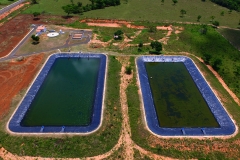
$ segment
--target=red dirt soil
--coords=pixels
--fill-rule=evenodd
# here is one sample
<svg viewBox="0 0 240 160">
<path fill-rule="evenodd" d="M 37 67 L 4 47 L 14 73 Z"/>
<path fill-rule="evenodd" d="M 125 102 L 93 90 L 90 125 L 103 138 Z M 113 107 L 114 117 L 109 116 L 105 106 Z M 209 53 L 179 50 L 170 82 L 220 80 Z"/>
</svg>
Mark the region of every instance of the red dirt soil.
<svg viewBox="0 0 240 160">
<path fill-rule="evenodd" d="M 9 54 L 11 51 L 20 41 L 30 30 L 30 25 L 34 23 L 36 23 L 35 24 L 39 22 L 42 23 L 41 21 L 34 21 L 32 16 L 28 15 L 21 15 L 19 16 L 18 16 L 5 23 L 5 24 L 0 27 L 0 57 L 3 57 Z"/>
<path fill-rule="evenodd" d="M 85 19 L 80 21 L 82 23 L 86 23 L 91 26 L 95 26 L 108 27 L 120 27 L 124 25 L 129 28 L 142 29 L 146 28 L 143 26 L 139 26 L 131 24 L 131 22 L 120 20 L 110 20 L 94 19 Z"/>
<path fill-rule="evenodd" d="M 43 61 L 44 57 L 44 54 L 39 54 L 27 58 L 22 61 L 18 62 L 19 61 L 6 62 L 0 63 L 0 98 L 0 119 L 1 119 L 8 113 L 12 99 L 17 95 L 20 91 L 28 86 L 39 69 L 39 64 Z"/>
</svg>

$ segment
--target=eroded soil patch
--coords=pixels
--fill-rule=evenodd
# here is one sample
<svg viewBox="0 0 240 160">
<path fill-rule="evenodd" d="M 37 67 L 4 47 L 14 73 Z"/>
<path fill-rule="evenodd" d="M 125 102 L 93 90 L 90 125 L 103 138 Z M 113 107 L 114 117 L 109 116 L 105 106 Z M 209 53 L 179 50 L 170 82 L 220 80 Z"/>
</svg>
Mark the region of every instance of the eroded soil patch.
<svg viewBox="0 0 240 160">
<path fill-rule="evenodd" d="M 0 120 L 6 114 L 8 113 L 12 99 L 17 95 L 20 91 L 28 86 L 39 69 L 39 64 L 43 61 L 44 55 L 45 54 L 40 54 L 38 55 L 32 56 L 27 58 L 22 61 L 16 61 L 14 60 L 10 62 L 4 62 L 0 64 L 0 89 L 0 98 L 1 96 L 0 103 Z"/>
</svg>

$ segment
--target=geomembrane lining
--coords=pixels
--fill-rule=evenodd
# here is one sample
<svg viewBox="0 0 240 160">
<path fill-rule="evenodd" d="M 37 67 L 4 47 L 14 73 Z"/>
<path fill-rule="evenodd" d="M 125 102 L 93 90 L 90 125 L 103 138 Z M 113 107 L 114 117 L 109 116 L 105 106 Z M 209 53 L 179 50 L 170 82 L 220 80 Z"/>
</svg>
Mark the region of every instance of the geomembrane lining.
<svg viewBox="0 0 240 160">
<path fill-rule="evenodd" d="M 62 133 L 60 132 L 67 133 L 85 133 L 92 132 L 97 129 L 98 129 L 101 123 L 102 110 L 104 91 L 104 86 L 106 70 L 106 61 L 107 59 L 105 55 L 101 54 L 94 54 L 88 53 L 84 54 L 72 53 L 60 53 L 51 55 L 43 67 L 35 80 L 27 92 L 25 96 L 16 110 L 9 122 L 8 127 L 10 131 L 20 133 L 57 133 L 55 132 Z M 92 116 L 90 125 L 85 126 L 44 126 L 24 127 L 20 125 L 20 124 L 31 104 L 38 91 L 46 77 L 56 59 L 61 57 L 72 58 L 97 58 L 101 59 L 98 74 L 97 83 L 97 87 L 95 92 L 95 96 Z"/>
<path fill-rule="evenodd" d="M 183 56 L 142 56 L 137 59 L 138 76 L 139 78 L 143 101 L 145 116 L 148 128 L 155 134 L 162 136 L 217 136 L 230 135 L 232 134 L 237 130 L 233 122 L 212 90 L 194 63 L 190 58 Z M 147 72 L 144 63 L 146 62 L 158 62 L 162 63 L 175 62 L 183 62 L 191 76 L 196 85 L 206 102 L 211 111 L 218 123 L 220 127 L 219 128 L 211 127 L 204 128 L 200 127 L 192 128 L 185 128 L 184 126 L 180 128 L 165 128 L 159 126 L 158 120 L 155 108 L 148 78 Z"/>
</svg>

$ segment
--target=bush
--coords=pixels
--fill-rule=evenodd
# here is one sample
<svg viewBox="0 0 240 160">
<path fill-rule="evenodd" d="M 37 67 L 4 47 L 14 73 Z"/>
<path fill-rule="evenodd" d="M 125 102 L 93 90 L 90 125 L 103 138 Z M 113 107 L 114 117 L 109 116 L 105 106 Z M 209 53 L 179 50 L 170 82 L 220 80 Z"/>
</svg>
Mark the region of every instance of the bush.
<svg viewBox="0 0 240 160">
<path fill-rule="evenodd" d="M 130 66 L 126 66 L 125 71 L 126 74 L 130 75 L 132 72 L 132 67 Z"/>
<path fill-rule="evenodd" d="M 219 22 L 217 21 L 215 21 L 211 23 L 215 26 L 219 26 Z"/>
<path fill-rule="evenodd" d="M 119 36 L 123 34 L 124 33 L 120 30 L 117 31 L 113 34 Z"/>
<path fill-rule="evenodd" d="M 157 31 L 156 26 L 150 26 L 149 28 L 149 32 L 154 33 Z"/>
</svg>

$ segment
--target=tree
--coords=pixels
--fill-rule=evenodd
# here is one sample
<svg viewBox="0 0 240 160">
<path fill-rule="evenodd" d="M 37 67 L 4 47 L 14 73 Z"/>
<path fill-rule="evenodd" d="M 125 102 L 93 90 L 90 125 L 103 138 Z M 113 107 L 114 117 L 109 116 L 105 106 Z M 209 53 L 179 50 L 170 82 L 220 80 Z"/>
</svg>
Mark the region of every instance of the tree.
<svg viewBox="0 0 240 160">
<path fill-rule="evenodd" d="M 126 66 L 125 69 L 125 73 L 129 75 L 132 73 L 132 67 L 130 66 Z"/>
<path fill-rule="evenodd" d="M 198 15 L 197 20 L 199 22 L 201 18 L 201 15 Z"/>
<path fill-rule="evenodd" d="M 187 13 L 186 10 L 182 9 L 180 10 L 181 16 L 181 17 L 185 16 L 183 15 Z"/>
<path fill-rule="evenodd" d="M 240 11 L 240 0 L 210 0 L 213 2 L 217 4 L 232 10 Z"/>
<path fill-rule="evenodd" d="M 212 55 L 207 53 L 204 53 L 202 58 L 206 64 L 210 64 L 210 61 L 212 57 Z"/>
<path fill-rule="evenodd" d="M 91 7 L 93 11 L 95 8 L 95 0 L 90 0 L 91 4 L 92 2 Z"/>
<path fill-rule="evenodd" d="M 35 19 L 41 14 L 39 12 L 33 12 L 34 19 Z"/>
<path fill-rule="evenodd" d="M 76 5 L 72 4 L 69 4 L 65 6 L 62 6 L 62 10 L 63 9 L 66 14 L 67 12 L 67 16 L 69 16 L 69 14 L 76 13 L 78 12 L 78 7 Z"/>
<path fill-rule="evenodd" d="M 162 51 L 162 44 L 160 42 L 156 41 L 152 41 L 150 45 L 152 48 L 152 49 L 156 49 L 154 50 L 158 52 Z"/>
<path fill-rule="evenodd" d="M 143 43 L 141 41 L 138 45 L 139 48 L 143 47 Z"/>
<path fill-rule="evenodd" d="M 154 33 L 157 31 L 156 26 L 151 25 L 150 27 L 149 25 L 149 32 Z"/>
<path fill-rule="evenodd" d="M 207 27 L 208 26 L 204 25 L 203 26 L 200 30 L 200 32 L 202 35 L 206 35 L 207 33 Z"/>
<path fill-rule="evenodd" d="M 215 18 L 215 16 L 211 16 L 211 18 L 210 16 L 212 23 Z"/>
<path fill-rule="evenodd" d="M 96 9 L 101 9 L 105 8 L 105 4 L 103 0 L 97 0 L 96 3 L 95 7 L 96 5 Z"/>
<path fill-rule="evenodd" d="M 212 22 L 213 25 L 217 27 L 218 25 L 219 27 L 219 22 L 217 21 Z"/>
<path fill-rule="evenodd" d="M 32 43 L 34 44 L 38 44 L 39 43 L 39 39 L 41 39 L 37 36 L 33 35 L 31 37 L 34 42 Z"/>
<path fill-rule="evenodd" d="M 115 32 L 114 35 L 122 35 L 124 33 L 120 30 L 119 30 Z"/>
<path fill-rule="evenodd" d="M 223 11 L 219 14 L 222 16 L 224 16 L 224 11 Z"/>
<path fill-rule="evenodd" d="M 178 0 L 172 0 L 174 4 L 175 6 L 177 2 L 178 4 Z"/>
<path fill-rule="evenodd" d="M 161 3 L 164 4 L 164 0 L 161 0 Z"/>
<path fill-rule="evenodd" d="M 37 0 L 31 0 L 32 5 L 33 4 L 37 4 Z"/>
<path fill-rule="evenodd" d="M 114 35 L 114 39 L 117 40 L 121 40 L 122 38 L 122 34 L 124 33 L 120 30 L 119 30 L 115 32 Z"/>
<path fill-rule="evenodd" d="M 221 65 L 222 65 L 222 60 L 218 58 L 216 59 L 215 59 L 212 66 L 215 71 L 218 71 L 219 70 Z"/>
<path fill-rule="evenodd" d="M 77 2 L 77 6 L 79 7 L 82 7 L 82 2 Z"/>
</svg>

